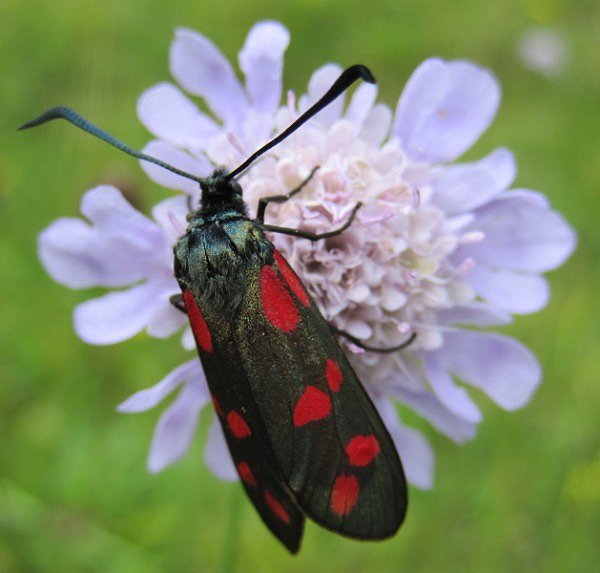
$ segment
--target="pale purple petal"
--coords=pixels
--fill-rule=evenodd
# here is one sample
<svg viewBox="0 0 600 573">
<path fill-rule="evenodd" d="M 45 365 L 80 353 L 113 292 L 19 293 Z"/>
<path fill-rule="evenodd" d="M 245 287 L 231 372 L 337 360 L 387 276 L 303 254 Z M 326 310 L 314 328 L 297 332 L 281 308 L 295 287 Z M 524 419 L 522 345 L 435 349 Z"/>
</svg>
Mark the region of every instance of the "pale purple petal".
<svg viewBox="0 0 600 573">
<path fill-rule="evenodd" d="M 182 345 L 185 350 L 193 350 L 196 348 L 196 344 L 194 336 L 192 331 L 189 327 L 184 329 L 184 332 L 182 333 L 181 340 Z"/>
<path fill-rule="evenodd" d="M 199 360 L 196 358 L 181 365 L 172 371 L 162 380 L 157 384 L 151 387 L 137 392 L 131 396 L 117 407 L 117 411 L 124 413 L 136 413 L 146 411 L 154 407 L 159 403 L 176 388 L 185 381 L 196 380 L 200 381 L 204 380 L 204 375 Z"/>
<path fill-rule="evenodd" d="M 412 151 L 413 158 L 417 160 L 426 160 L 425 149 L 418 146 L 420 131 L 427 126 L 430 116 L 442 104 L 445 92 L 449 89 L 449 82 L 447 76 L 447 64 L 440 59 L 432 58 L 426 60 L 413 72 L 404 89 L 398 102 L 392 128 L 392 134 L 400 138 L 406 151 Z"/>
<path fill-rule="evenodd" d="M 512 321 L 511 315 L 504 310 L 499 309 L 486 303 L 477 301 L 464 306 L 457 306 L 439 311 L 438 310 L 437 317 L 439 324 L 452 325 L 460 324 L 464 325 L 491 326 L 510 324 Z"/>
<path fill-rule="evenodd" d="M 246 77 L 246 87 L 253 105 L 259 112 L 272 112 L 277 109 L 280 101 L 282 85 L 283 55 L 289 43 L 290 35 L 286 28 L 277 22 L 263 21 L 253 26 L 249 33 L 244 46 L 239 55 L 240 66 Z"/>
<path fill-rule="evenodd" d="M 504 190 L 508 189 L 515 179 L 517 172 L 517 167 L 515 158 L 512 152 L 505 148 L 498 148 L 488 155 L 474 164 L 490 173 L 496 182 L 495 188 L 498 190 Z"/>
<path fill-rule="evenodd" d="M 516 173 L 516 167 L 513 156 L 508 150 L 498 149 L 483 159 L 474 163 L 453 165 L 444 169 L 438 178 L 433 182 L 434 202 L 449 214 L 466 212 L 485 204 L 509 186 Z"/>
<path fill-rule="evenodd" d="M 249 155 L 268 140 L 273 133 L 274 117 L 273 113 L 261 112 L 251 108 L 248 112 L 242 126 L 241 137 L 245 151 L 243 156 Z"/>
<path fill-rule="evenodd" d="M 366 321 L 358 319 L 352 319 L 344 323 L 344 330 L 353 336 L 362 340 L 368 340 L 372 335 L 372 330 Z"/>
<path fill-rule="evenodd" d="M 376 99 L 378 90 L 376 85 L 367 83 L 361 83 L 356 89 L 351 99 L 344 116 L 346 120 L 350 121 L 360 129 L 372 110 Z"/>
<path fill-rule="evenodd" d="M 224 56 L 212 42 L 202 35 L 189 29 L 179 28 L 176 32 L 174 41 L 171 46 L 170 55 L 170 66 L 172 74 L 176 79 L 188 92 L 203 97 L 213 112 L 230 126 L 241 125 L 248 107 L 248 103 L 245 93 L 230 64 Z"/>
<path fill-rule="evenodd" d="M 168 293 L 164 293 L 162 300 L 163 304 L 155 310 L 155 313 L 151 316 L 146 330 L 149 335 L 158 338 L 167 338 L 179 331 L 188 323 L 188 319 L 186 315 L 176 308 L 170 302 Z M 181 291 L 178 290 L 171 293 L 176 294 Z"/>
<path fill-rule="evenodd" d="M 473 145 L 490 124 L 497 110 L 500 99 L 500 87 L 491 73 L 468 62 L 456 61 L 447 62 L 437 59 L 429 59 L 419 66 L 410 78 L 398 103 L 393 129 L 393 134 L 400 138 L 403 147 L 414 160 L 436 163 L 453 161 Z"/>
<path fill-rule="evenodd" d="M 200 410 L 209 400 L 207 387 L 202 383 L 185 383 L 177 398 L 165 411 L 160 418 L 156 426 L 147 462 L 148 470 L 152 473 L 156 473 L 179 460 L 188 450 L 196 431 L 198 423 Z"/>
<path fill-rule="evenodd" d="M 165 234 L 159 226 L 134 208 L 115 187 L 101 186 L 84 193 L 81 205 L 81 213 L 91 221 L 94 241 L 89 246 L 89 256 L 95 259 L 104 278 L 98 286 L 123 286 L 137 281 L 163 269 L 170 257 L 171 246 L 167 243 Z"/>
<path fill-rule="evenodd" d="M 54 279 L 73 288 L 83 288 L 93 286 L 124 286 L 138 281 L 148 276 L 161 261 L 160 253 L 167 254 L 170 249 L 163 232 L 156 224 L 134 209 L 114 187 L 101 186 L 86 192 L 82 200 L 81 211 L 93 224 L 75 219 L 60 219 L 47 228 L 39 237 L 39 255 L 45 267 Z"/>
<path fill-rule="evenodd" d="M 165 286 L 156 280 L 135 286 L 123 291 L 112 292 L 101 297 L 89 300 L 77 306 L 74 312 L 74 327 L 77 334 L 81 339 L 88 343 L 101 345 L 117 343 L 127 339 L 137 334 L 145 328 L 156 311 L 163 303 L 160 298 Z"/>
<path fill-rule="evenodd" d="M 432 355 L 424 359 L 425 374 L 434 393 L 442 404 L 457 416 L 466 421 L 476 424 L 482 421 L 482 415 L 480 409 L 470 397 L 466 389 L 456 384 L 450 375 L 439 365 L 437 361 Z"/>
<path fill-rule="evenodd" d="M 398 289 L 388 288 L 383 287 L 380 299 L 380 303 L 382 308 L 388 311 L 392 312 L 396 311 L 401 308 L 406 304 L 408 298 L 407 295 Z"/>
<path fill-rule="evenodd" d="M 176 87 L 167 83 L 160 83 L 144 92 L 137 102 L 137 110 L 138 116 L 147 129 L 156 136 L 177 146 L 197 151 L 205 148 L 212 137 L 219 133 L 220 127 L 210 118 L 201 112 L 193 102 L 188 98 Z"/>
<path fill-rule="evenodd" d="M 444 171 L 443 176 L 433 185 L 435 204 L 449 214 L 454 214 L 467 211 L 484 204 L 498 193 L 494 186 L 494 180 L 485 170 L 472 166 L 455 166 Z"/>
<path fill-rule="evenodd" d="M 528 204 L 532 207 L 542 210 L 548 210 L 551 206 L 547 197 L 541 192 L 528 189 L 511 189 L 510 192 L 502 195 L 497 199 L 502 200 L 517 200 Z"/>
<path fill-rule="evenodd" d="M 222 427 L 216 415 L 214 415 L 210 428 L 204 452 L 204 456 L 205 462 L 213 473 L 219 478 L 225 481 L 238 481 L 238 475 L 232 460 L 223 432 Z"/>
<path fill-rule="evenodd" d="M 142 149 L 143 153 L 160 160 L 174 167 L 198 177 L 206 177 L 211 174 L 214 168 L 207 158 L 199 153 L 194 157 L 164 142 L 156 140 L 149 143 Z M 151 179 L 160 185 L 167 188 L 185 192 L 194 197 L 199 198 L 199 183 L 183 176 L 178 175 L 162 167 L 148 161 L 140 161 L 141 167 Z"/>
<path fill-rule="evenodd" d="M 300 111 L 304 111 L 319 100 L 332 85 L 342 72 L 342 68 L 336 64 L 326 64 L 314 72 L 309 82 L 308 90 L 308 94 L 301 97 L 299 106 Z M 325 127 L 331 126 L 336 120 L 340 118 L 342 110 L 344 106 L 344 96 L 340 96 L 317 114 L 314 121 Z"/>
<path fill-rule="evenodd" d="M 476 424 L 467 421 L 457 416 L 445 407 L 436 396 L 426 391 L 413 391 L 402 388 L 397 388 L 394 393 L 398 399 L 410 406 L 413 410 L 429 422 L 432 426 L 455 442 L 461 444 L 473 438 L 476 432 Z"/>
<path fill-rule="evenodd" d="M 435 459 L 433 451 L 429 443 L 421 433 L 402 424 L 392 401 L 380 399 L 376 403 L 383 420 L 398 450 L 407 479 L 412 485 L 422 489 L 429 489 L 433 486 Z"/>
<path fill-rule="evenodd" d="M 386 138 L 389 132 L 392 119 L 392 112 L 385 104 L 376 104 L 365 119 L 360 133 L 360 137 L 376 146 L 380 145 Z"/>
<path fill-rule="evenodd" d="M 480 265 L 476 265 L 469 274 L 467 278 L 468 282 L 480 297 L 492 304 L 511 313 L 518 314 L 525 314 L 537 312 L 546 306 L 550 297 L 549 286 L 545 278 L 539 275 L 521 273 L 503 269 L 493 269 Z"/>
<path fill-rule="evenodd" d="M 90 253 L 89 249 L 94 239 L 93 232 L 88 224 L 82 220 L 71 218 L 62 218 L 55 221 L 38 236 L 38 254 L 47 272 L 56 282 L 75 289 L 91 287 L 106 282 L 107 269 L 96 260 Z"/>
<path fill-rule="evenodd" d="M 514 339 L 494 333 L 478 332 L 464 330 L 446 334 L 444 347 L 436 353 L 441 366 L 461 380 L 482 390 L 499 405 L 508 410 L 514 410 L 523 406 L 528 402 L 542 379 L 540 367 L 532 352 Z"/>
<path fill-rule="evenodd" d="M 561 265 L 572 252 L 576 243 L 576 237 L 573 230 L 560 214 L 542 205 L 538 195 L 522 191 L 516 192 L 510 191 L 476 211 L 477 217 L 472 224 L 473 228 L 484 233 L 486 240 L 465 245 L 458 250 L 456 256 L 461 259 L 472 257 L 477 263 L 493 267 L 503 267 L 510 270 L 532 272 L 544 272 Z"/>
<path fill-rule="evenodd" d="M 195 205 L 192 198 L 186 195 L 178 195 L 164 200 L 157 204 L 152 209 L 152 213 L 153 217 L 162 228 L 170 245 L 174 245 L 178 238 L 185 234 L 187 226 L 187 220 L 186 218 L 189 213 L 189 202 L 192 201 L 192 207 L 197 206 L 199 199 L 198 195 Z"/>
<path fill-rule="evenodd" d="M 82 199 L 80 210 L 86 218 L 103 232 L 111 232 L 117 239 L 122 237 L 133 247 L 149 251 L 164 246 L 164 236 L 156 224 L 134 208 L 125 198 L 119 190 L 110 186 L 99 186 L 85 193 Z"/>
</svg>

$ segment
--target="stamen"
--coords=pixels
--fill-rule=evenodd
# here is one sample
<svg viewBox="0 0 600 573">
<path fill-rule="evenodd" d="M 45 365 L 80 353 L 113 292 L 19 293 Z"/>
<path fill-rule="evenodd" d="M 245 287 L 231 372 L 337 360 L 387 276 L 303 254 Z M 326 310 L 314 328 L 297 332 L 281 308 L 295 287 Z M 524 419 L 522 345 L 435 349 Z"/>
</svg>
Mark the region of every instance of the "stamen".
<svg viewBox="0 0 600 573">
<path fill-rule="evenodd" d="M 174 229 L 179 235 L 183 235 L 185 232 L 185 227 L 181 225 L 180 221 L 178 220 L 173 211 L 168 211 L 167 216 L 170 222 Z"/>
<path fill-rule="evenodd" d="M 349 351 L 353 353 L 354 354 L 360 355 L 365 353 L 364 349 L 350 342 L 347 342 L 346 344 Z"/>
<path fill-rule="evenodd" d="M 378 200 L 378 204 L 387 207 L 391 209 L 396 209 L 400 208 L 404 206 L 404 202 L 399 197 L 392 200 L 393 199 L 387 199 L 381 198 Z"/>
<path fill-rule="evenodd" d="M 397 329 L 400 334 L 407 334 L 412 331 L 411 325 L 406 322 L 402 322 L 397 325 Z"/>
<path fill-rule="evenodd" d="M 328 194 L 328 198 L 333 202 L 340 203 L 342 203 L 348 200 L 350 195 L 347 191 L 339 191 L 335 193 Z"/>
<path fill-rule="evenodd" d="M 289 116 L 291 121 L 295 121 L 297 119 L 296 102 L 295 94 L 292 90 L 288 90 L 287 95 L 287 107 Z"/>
<path fill-rule="evenodd" d="M 350 214 L 355 208 L 355 204 L 350 203 L 346 205 L 339 210 L 335 210 L 333 213 L 333 222 L 336 223 L 343 221 L 345 222 L 350 215 Z"/>
<path fill-rule="evenodd" d="M 421 201 L 421 193 L 419 189 L 415 187 L 411 189 L 413 197 L 413 205 L 414 209 L 418 209 L 420 207 Z"/>
<path fill-rule="evenodd" d="M 470 257 L 469 257 L 464 260 L 460 264 L 455 271 L 455 275 L 459 277 L 463 277 L 469 274 L 475 265 L 475 261 Z"/>
<path fill-rule="evenodd" d="M 313 209 L 308 207 L 304 207 L 302 211 L 302 215 L 303 219 L 307 220 L 311 220 L 320 218 L 321 217 L 321 213 Z"/>
<path fill-rule="evenodd" d="M 474 218 L 473 214 L 470 213 L 468 214 L 459 215 L 447 218 L 445 225 L 449 232 L 457 233 L 473 222 Z"/>
<path fill-rule="evenodd" d="M 362 216 L 359 214 L 357 218 L 363 226 L 369 226 L 377 224 L 390 219 L 394 217 L 394 213 L 389 211 L 380 215 L 372 216 Z"/>
<path fill-rule="evenodd" d="M 423 289 L 421 292 L 422 297 L 426 300 L 430 302 L 432 306 L 438 307 L 447 306 L 448 298 L 445 291 L 440 292 L 439 288 L 435 293 L 427 289 Z"/>
<path fill-rule="evenodd" d="M 232 131 L 227 131 L 226 135 L 227 139 L 232 146 L 242 155 L 246 155 L 247 153 L 246 149 L 237 137 Z"/>
<path fill-rule="evenodd" d="M 462 245 L 470 244 L 480 242 L 485 239 L 485 233 L 481 231 L 472 231 L 464 234 L 460 237 L 459 242 Z"/>
</svg>

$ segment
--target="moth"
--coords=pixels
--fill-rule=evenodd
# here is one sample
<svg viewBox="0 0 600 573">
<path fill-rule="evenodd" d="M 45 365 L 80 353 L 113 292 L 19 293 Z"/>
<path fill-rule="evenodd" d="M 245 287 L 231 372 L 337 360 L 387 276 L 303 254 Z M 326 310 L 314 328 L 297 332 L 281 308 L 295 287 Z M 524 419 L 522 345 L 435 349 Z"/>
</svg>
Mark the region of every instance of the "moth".
<svg viewBox="0 0 600 573">
<path fill-rule="evenodd" d="M 292 133 L 340 95 L 359 78 L 374 84 L 374 77 L 366 66 L 354 65 L 343 72 L 326 94 L 278 136 L 266 144 L 230 173 L 220 167 L 208 178 L 199 178 L 131 148 L 95 126 L 67 107 L 52 108 L 19 129 L 27 129 L 59 117 L 139 159 L 146 160 L 199 183 L 201 190 L 201 204 L 189 214 L 187 230 L 174 247 L 174 272 L 182 293 L 171 298 L 174 305 L 187 314 L 210 391 L 233 460 L 245 491 L 267 527 L 293 554 L 299 550 L 306 515 L 321 525 L 342 535 L 368 540 L 382 539 L 394 535 L 404 520 L 407 507 L 407 487 L 402 465 L 395 446 L 376 409 L 350 365 L 335 336 L 343 336 L 368 351 L 391 352 L 405 347 L 415 336 L 395 348 L 380 349 L 368 347 L 349 334 L 329 326 L 296 273 L 265 233 L 283 233 L 301 240 L 319 241 L 340 234 L 352 224 L 360 206 L 359 202 L 342 227 L 320 234 L 266 224 L 265 215 L 269 203 L 283 203 L 302 191 L 315 172 L 289 194 L 259 199 L 255 218 L 251 220 L 237 179 L 253 162 Z"/>
</svg>

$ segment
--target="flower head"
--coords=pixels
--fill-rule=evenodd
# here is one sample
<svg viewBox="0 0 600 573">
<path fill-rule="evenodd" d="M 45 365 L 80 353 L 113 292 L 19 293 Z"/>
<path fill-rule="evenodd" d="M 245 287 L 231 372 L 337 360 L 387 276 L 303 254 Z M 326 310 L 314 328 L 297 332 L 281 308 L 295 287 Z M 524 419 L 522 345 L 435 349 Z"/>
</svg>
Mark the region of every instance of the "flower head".
<svg viewBox="0 0 600 573">
<path fill-rule="evenodd" d="M 433 479 L 433 454 L 424 436 L 401 422 L 393 403 L 403 402 L 458 444 L 472 437 L 482 416 L 467 387 L 478 387 L 500 406 L 511 411 L 527 403 L 540 381 L 540 367 L 531 352 L 517 341 L 484 329 L 510 322 L 512 314 L 535 313 L 547 304 L 549 292 L 542 273 L 560 265 L 574 249 L 575 233 L 540 193 L 524 189 L 508 190 L 517 173 L 514 158 L 508 149 L 498 149 L 474 163 L 454 163 L 490 125 L 500 101 L 500 88 L 491 73 L 467 62 L 430 59 L 421 64 L 410 78 L 394 112 L 376 101 L 376 86 L 360 85 L 347 103 L 341 97 L 244 173 L 240 180 L 251 213 L 261 197 L 286 193 L 320 167 L 303 191 L 282 205 L 269 207 L 268 220 L 272 224 L 318 232 L 336 229 L 360 200 L 364 205 L 352 226 L 342 235 L 314 243 L 279 235 L 271 237 L 315 297 L 327 321 L 368 345 L 383 348 L 400 344 L 414 331 L 417 340 L 403 353 L 374 354 L 342 340 L 356 370 L 379 409 L 399 449 L 409 480 L 419 487 L 430 487 Z M 156 138 L 143 151 L 198 176 L 208 176 L 216 164 L 233 169 L 264 142 L 290 124 L 328 89 L 342 68 L 328 63 L 313 74 L 306 93 L 298 98 L 291 92 L 280 106 L 283 56 L 290 34 L 278 22 L 260 22 L 252 28 L 238 59 L 247 82 L 241 85 L 228 61 L 206 37 L 189 30 L 178 30 L 171 49 L 171 71 L 182 89 L 203 99 L 211 114 L 204 113 L 179 87 L 165 82 L 146 91 L 139 100 L 137 113 Z M 198 201 L 196 184 L 155 165 L 142 163 L 143 168 L 157 183 L 181 193 L 155 206 L 152 221 L 131 208 L 115 188 L 99 187 L 85 194 L 81 211 L 88 220 L 60 219 L 40 236 L 40 257 L 53 278 L 75 289 L 94 285 L 128 288 L 82 304 L 75 311 L 75 330 L 87 342 L 103 344 L 121 341 L 144 329 L 157 338 L 169 336 L 183 328 L 186 318 L 169 304 L 169 297 L 179 289 L 172 275 L 172 244 L 185 228 L 189 197 Z M 148 466 L 155 472 L 181 458 L 193 438 L 200 410 L 209 400 L 200 364 L 195 358 L 169 374 L 162 382 L 129 398 L 118 409 L 128 412 L 148 410 L 180 386 L 180 394 L 157 423 Z M 207 461 L 220 477 L 235 478 L 219 427 L 213 423 L 206 452 Z M 194 342 L 186 328 L 183 343 L 190 349 Z"/>
<path fill-rule="evenodd" d="M 535 27 L 526 31 L 518 42 L 517 50 L 523 64 L 527 67 L 533 70 L 549 76 L 556 76 L 563 70 L 569 57 L 569 46 L 567 41 L 563 34 L 558 31 L 548 27 Z"/>
</svg>

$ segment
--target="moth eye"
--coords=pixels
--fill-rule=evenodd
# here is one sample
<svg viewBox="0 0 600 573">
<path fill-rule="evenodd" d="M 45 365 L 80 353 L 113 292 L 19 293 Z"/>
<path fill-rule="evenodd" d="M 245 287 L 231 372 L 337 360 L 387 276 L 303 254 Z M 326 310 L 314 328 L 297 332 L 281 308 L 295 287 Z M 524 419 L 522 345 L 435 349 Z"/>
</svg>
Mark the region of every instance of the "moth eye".
<svg viewBox="0 0 600 573">
<path fill-rule="evenodd" d="M 231 180 L 230 183 L 230 189 L 236 194 L 241 196 L 242 194 L 242 188 L 239 183 L 235 180 Z"/>
</svg>

